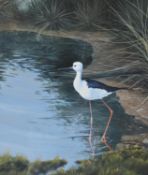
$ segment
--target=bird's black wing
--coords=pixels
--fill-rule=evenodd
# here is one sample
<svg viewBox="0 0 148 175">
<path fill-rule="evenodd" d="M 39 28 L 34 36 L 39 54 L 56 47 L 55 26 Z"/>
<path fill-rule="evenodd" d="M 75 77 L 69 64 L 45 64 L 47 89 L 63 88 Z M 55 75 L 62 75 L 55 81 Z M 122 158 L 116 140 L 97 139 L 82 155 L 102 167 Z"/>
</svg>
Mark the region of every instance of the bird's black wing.
<svg viewBox="0 0 148 175">
<path fill-rule="evenodd" d="M 113 92 L 121 89 L 125 89 L 126 88 L 121 88 L 109 86 L 101 82 L 96 81 L 94 80 L 86 79 L 87 84 L 89 88 L 94 88 L 103 89 L 109 92 Z"/>
</svg>

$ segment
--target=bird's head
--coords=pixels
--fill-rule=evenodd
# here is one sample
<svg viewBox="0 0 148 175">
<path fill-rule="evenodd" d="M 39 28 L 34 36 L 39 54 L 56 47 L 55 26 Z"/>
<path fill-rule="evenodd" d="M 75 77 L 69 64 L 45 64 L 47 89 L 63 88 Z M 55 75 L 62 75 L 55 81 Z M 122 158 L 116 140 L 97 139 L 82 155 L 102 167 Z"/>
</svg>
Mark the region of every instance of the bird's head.
<svg viewBox="0 0 148 175">
<path fill-rule="evenodd" d="M 74 71 L 78 72 L 82 72 L 83 70 L 83 64 L 80 62 L 74 62 L 72 67 Z"/>
</svg>

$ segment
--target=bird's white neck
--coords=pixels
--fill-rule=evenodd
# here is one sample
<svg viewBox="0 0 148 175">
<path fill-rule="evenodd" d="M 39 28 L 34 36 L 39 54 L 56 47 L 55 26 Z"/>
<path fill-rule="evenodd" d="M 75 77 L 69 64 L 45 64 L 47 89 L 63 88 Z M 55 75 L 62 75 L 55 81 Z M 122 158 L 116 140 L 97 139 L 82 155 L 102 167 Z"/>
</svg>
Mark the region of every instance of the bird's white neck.
<svg viewBox="0 0 148 175">
<path fill-rule="evenodd" d="M 78 72 L 77 71 L 76 76 L 73 83 L 75 89 L 78 90 L 81 85 L 82 77 L 82 72 Z"/>
<path fill-rule="evenodd" d="M 76 75 L 75 79 L 81 80 L 82 78 L 82 72 L 77 72 Z"/>
</svg>

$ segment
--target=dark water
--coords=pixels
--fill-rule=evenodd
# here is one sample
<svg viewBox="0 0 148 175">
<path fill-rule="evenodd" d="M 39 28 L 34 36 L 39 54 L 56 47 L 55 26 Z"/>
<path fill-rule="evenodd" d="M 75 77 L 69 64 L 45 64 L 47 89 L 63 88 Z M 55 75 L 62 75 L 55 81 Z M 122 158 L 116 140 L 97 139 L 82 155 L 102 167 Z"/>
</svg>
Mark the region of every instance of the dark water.
<svg viewBox="0 0 148 175">
<path fill-rule="evenodd" d="M 90 116 L 89 113 L 88 103 L 79 97 L 72 87 L 72 80 L 61 75 L 60 73 L 52 72 L 57 67 L 70 65 L 75 60 L 80 60 L 87 65 L 91 62 L 92 49 L 90 45 L 81 41 L 57 38 L 37 37 L 32 33 L 0 33 L 0 139 L 0 152 L 1 154 L 7 151 L 13 154 L 21 154 L 26 156 L 31 160 L 38 159 L 51 159 L 58 156 L 68 160 L 70 167 L 76 160 L 89 158 L 91 154 L 88 140 Z M 115 112 L 108 134 L 109 143 L 114 147 L 119 142 L 120 138 L 128 129 L 131 125 L 132 121 L 124 112 L 114 94 L 105 100 L 111 105 Z M 107 150 L 106 147 L 100 141 L 108 116 L 108 112 L 102 104 L 101 102 L 97 101 L 93 102 L 94 132 L 93 140 L 95 145 L 95 151 L 97 155 Z"/>
</svg>

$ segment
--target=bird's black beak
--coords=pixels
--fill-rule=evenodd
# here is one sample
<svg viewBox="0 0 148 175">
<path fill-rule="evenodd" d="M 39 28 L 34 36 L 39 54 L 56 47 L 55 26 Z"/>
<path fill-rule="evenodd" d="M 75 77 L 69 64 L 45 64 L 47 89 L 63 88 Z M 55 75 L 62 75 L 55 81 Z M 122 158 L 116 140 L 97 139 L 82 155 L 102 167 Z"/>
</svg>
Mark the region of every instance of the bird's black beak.
<svg viewBox="0 0 148 175">
<path fill-rule="evenodd" d="M 58 71 L 71 72 L 73 71 L 73 68 L 71 67 L 66 67 L 64 68 L 58 68 Z"/>
</svg>

